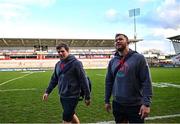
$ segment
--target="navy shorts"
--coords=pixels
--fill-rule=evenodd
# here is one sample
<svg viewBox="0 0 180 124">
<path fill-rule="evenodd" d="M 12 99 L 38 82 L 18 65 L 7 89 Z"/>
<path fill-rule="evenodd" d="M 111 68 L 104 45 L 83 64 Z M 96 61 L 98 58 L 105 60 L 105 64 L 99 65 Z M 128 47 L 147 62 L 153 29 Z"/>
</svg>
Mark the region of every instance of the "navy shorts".
<svg viewBox="0 0 180 124">
<path fill-rule="evenodd" d="M 144 119 L 141 119 L 141 115 L 140 117 L 139 112 L 141 105 L 135 106 L 123 106 L 117 102 L 115 101 L 113 101 L 112 105 L 113 109 L 113 113 L 115 120 L 116 123 L 123 123 L 124 121 L 128 121 L 130 123 L 144 123 Z"/>
<path fill-rule="evenodd" d="M 67 122 L 70 122 L 72 120 L 73 116 L 75 113 L 75 109 L 78 103 L 78 100 L 80 99 L 76 98 L 60 98 L 61 104 L 64 111 L 63 112 L 63 120 Z"/>
</svg>

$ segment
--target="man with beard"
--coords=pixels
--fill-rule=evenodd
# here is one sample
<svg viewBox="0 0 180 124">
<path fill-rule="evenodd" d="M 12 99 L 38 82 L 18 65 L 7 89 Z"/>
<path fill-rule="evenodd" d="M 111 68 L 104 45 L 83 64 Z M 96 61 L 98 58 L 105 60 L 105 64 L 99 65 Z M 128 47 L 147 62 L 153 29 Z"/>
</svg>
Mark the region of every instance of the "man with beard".
<svg viewBox="0 0 180 124">
<path fill-rule="evenodd" d="M 52 90 L 58 85 L 59 93 L 60 97 L 60 101 L 63 109 L 63 123 L 80 123 L 80 122 L 76 114 L 75 113 L 76 106 L 77 106 L 80 94 L 80 90 L 83 89 L 85 97 L 85 103 L 87 106 L 90 105 L 90 91 L 87 78 L 81 62 L 80 61 L 76 59 L 74 55 L 69 54 L 69 48 L 66 44 L 62 43 L 56 47 L 56 49 L 60 57 L 60 61 L 56 63 L 53 75 L 52 76 L 48 87 L 45 92 L 43 96 L 43 100 L 48 100 L 48 97 Z"/>
<path fill-rule="evenodd" d="M 113 97 L 112 105 L 113 113 L 115 120 L 116 123 L 127 123 L 125 122 L 134 123 L 144 123 L 144 118 L 147 117 L 150 112 L 150 106 L 152 95 L 152 89 L 151 78 L 148 65 L 143 55 L 140 54 L 135 51 L 131 50 L 128 45 L 129 45 L 129 41 L 127 36 L 123 34 L 116 34 L 115 39 L 115 44 L 116 52 L 114 57 L 110 60 L 106 76 L 105 85 L 105 108 L 107 112 L 110 112 L 111 108 L 110 97 L 111 99 L 111 93 Z"/>
</svg>

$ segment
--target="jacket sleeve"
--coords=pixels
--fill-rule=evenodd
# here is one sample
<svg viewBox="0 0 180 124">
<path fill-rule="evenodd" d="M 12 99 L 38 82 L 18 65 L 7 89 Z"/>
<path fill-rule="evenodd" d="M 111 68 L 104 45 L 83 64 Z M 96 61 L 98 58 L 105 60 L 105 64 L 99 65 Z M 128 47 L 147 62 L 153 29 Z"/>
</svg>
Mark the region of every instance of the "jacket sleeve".
<svg viewBox="0 0 180 124">
<path fill-rule="evenodd" d="M 108 67 L 106 75 L 105 84 L 105 103 L 110 103 L 110 99 L 112 92 L 112 90 L 114 82 L 114 78 L 113 73 L 111 67 L 111 65 L 112 61 L 110 61 L 108 65 Z"/>
<path fill-rule="evenodd" d="M 78 77 L 78 78 L 81 84 L 79 85 L 81 85 L 83 90 L 84 90 L 85 98 L 85 100 L 89 100 L 90 98 L 90 90 L 87 77 L 86 76 L 85 69 L 84 71 L 83 66 L 81 62 L 79 61 L 77 61 L 76 64 L 76 68 L 77 72 L 76 70 Z"/>
<path fill-rule="evenodd" d="M 139 67 L 140 71 L 139 70 L 140 74 L 139 72 L 140 79 L 142 86 L 143 103 L 144 105 L 149 106 L 150 106 L 151 102 L 152 94 L 152 84 L 150 72 L 148 64 L 145 59 L 144 56 L 143 56 L 140 63 Z"/>
<path fill-rule="evenodd" d="M 54 71 L 51 77 L 51 80 L 50 80 L 48 88 L 46 89 L 46 93 L 49 94 L 51 93 L 54 88 L 55 88 L 58 83 L 58 76 L 56 72 L 56 69 L 58 64 L 56 64 L 55 67 Z"/>
</svg>

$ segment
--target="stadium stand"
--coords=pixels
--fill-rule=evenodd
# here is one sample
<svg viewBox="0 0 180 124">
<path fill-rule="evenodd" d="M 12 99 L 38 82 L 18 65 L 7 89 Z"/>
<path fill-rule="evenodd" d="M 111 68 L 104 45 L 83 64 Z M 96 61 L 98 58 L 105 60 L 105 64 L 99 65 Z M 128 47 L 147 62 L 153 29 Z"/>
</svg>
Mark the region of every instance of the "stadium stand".
<svg viewBox="0 0 180 124">
<path fill-rule="evenodd" d="M 176 35 L 178 36 L 175 36 L 167 38 L 167 39 L 171 40 L 176 54 L 179 54 L 180 52 L 180 35 Z"/>
<path fill-rule="evenodd" d="M 55 63 L 60 59 L 58 59 L 58 55 L 56 52 L 55 46 L 60 43 L 65 43 L 69 45 L 71 52 L 71 54 L 73 54 L 79 59 L 82 61 L 85 68 L 105 68 L 107 65 L 109 60 L 112 56 L 114 52 L 114 39 L 56 39 L 34 38 L 0 38 L 0 68 L 53 68 Z M 137 40 L 130 39 L 130 43 L 134 43 L 143 40 L 141 39 L 135 39 Z"/>
<path fill-rule="evenodd" d="M 39 38 L 35 39 L 31 38 L 0 38 L 0 47 L 19 47 L 21 46 L 26 47 L 43 46 L 53 47 L 62 42 L 68 43 L 67 44 L 71 47 L 113 47 L 114 39 L 43 39 Z M 137 42 L 143 40 L 141 39 L 135 39 L 137 40 L 130 39 L 130 42 L 133 43 Z"/>
<path fill-rule="evenodd" d="M 172 57 L 173 62 L 175 65 L 179 65 L 180 67 L 180 35 L 176 35 L 178 36 L 168 37 L 167 39 L 171 40 L 172 43 L 176 54 Z"/>
</svg>

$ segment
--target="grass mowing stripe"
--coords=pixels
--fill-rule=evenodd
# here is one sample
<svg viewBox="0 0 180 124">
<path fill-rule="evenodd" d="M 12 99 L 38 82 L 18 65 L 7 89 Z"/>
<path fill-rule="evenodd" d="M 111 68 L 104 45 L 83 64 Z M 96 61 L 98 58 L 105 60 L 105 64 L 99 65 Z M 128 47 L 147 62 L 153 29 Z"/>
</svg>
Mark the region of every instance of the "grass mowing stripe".
<svg viewBox="0 0 180 124">
<path fill-rule="evenodd" d="M 9 82 L 22 78 L 31 74 L 33 73 L 30 73 L 16 78 L 11 79 L 0 84 L 0 86 L 1 86 Z"/>
<path fill-rule="evenodd" d="M 105 75 L 101 74 L 97 74 L 95 75 L 105 77 Z"/>
<path fill-rule="evenodd" d="M 34 90 L 38 90 L 35 88 L 28 88 L 26 89 L 10 89 L 4 90 L 0 90 L 0 92 L 4 92 L 15 91 L 25 91 L 32 90 L 30 91 Z"/>
</svg>

